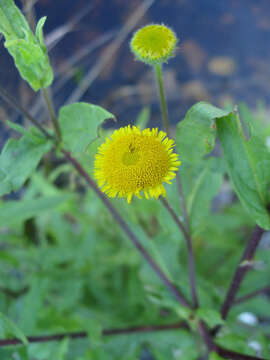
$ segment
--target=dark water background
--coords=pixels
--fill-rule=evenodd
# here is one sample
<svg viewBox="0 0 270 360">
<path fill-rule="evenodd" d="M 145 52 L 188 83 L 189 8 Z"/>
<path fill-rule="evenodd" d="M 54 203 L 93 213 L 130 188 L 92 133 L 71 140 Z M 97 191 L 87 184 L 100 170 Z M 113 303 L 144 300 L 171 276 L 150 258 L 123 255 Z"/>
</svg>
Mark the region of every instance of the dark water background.
<svg viewBox="0 0 270 360">
<path fill-rule="evenodd" d="M 134 29 L 149 23 L 163 23 L 173 28 L 180 40 L 176 56 L 164 68 L 164 72 L 171 122 L 175 124 L 183 117 L 187 109 L 196 102 L 204 99 L 222 107 L 228 100 L 235 104 L 244 101 L 254 108 L 258 101 L 263 101 L 267 106 L 270 102 L 270 0 L 156 0 Z M 49 53 L 57 78 L 52 88 L 54 101 L 57 109 L 63 104 L 78 85 L 89 69 L 99 63 L 106 52 L 107 46 L 116 39 L 117 33 L 142 2 L 138 0 L 38 0 L 34 6 L 36 18 L 46 15 L 45 35 L 66 24 L 85 8 L 90 6 L 90 10 L 75 26 L 72 32 L 67 33 L 63 38 Z M 129 50 L 130 34 L 80 100 L 102 105 L 115 114 L 119 122 L 118 126 L 133 122 L 141 108 L 146 105 L 151 105 L 151 127 L 160 124 L 160 118 L 157 95 L 153 83 L 153 75 L 151 68 L 139 62 L 135 62 Z M 39 98 L 19 77 L 12 60 L 4 48 L 2 38 L 0 49 L 0 84 L 12 94 L 37 117 L 42 121 L 45 112 L 38 106 Z M 74 76 L 61 87 L 61 82 L 66 74 L 65 67 L 70 59 L 82 49 L 88 49 L 105 34 L 112 38 L 71 67 Z M 23 120 L 0 99 L 0 145 L 11 132 L 4 123 L 6 118 L 19 122 Z"/>
</svg>

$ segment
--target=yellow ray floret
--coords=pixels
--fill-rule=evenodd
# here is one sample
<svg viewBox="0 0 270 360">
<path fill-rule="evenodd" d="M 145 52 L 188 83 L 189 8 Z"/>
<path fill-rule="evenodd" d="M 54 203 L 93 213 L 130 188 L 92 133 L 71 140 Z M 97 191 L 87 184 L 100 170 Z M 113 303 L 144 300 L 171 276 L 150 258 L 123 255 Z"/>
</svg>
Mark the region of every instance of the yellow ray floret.
<svg viewBox="0 0 270 360">
<path fill-rule="evenodd" d="M 108 137 L 105 142 L 99 148 L 95 158 L 95 167 L 94 174 L 100 188 L 104 192 L 110 197 L 125 197 L 129 203 L 134 195 L 141 198 L 142 192 L 147 199 L 151 197 L 157 198 L 161 195 L 165 196 L 166 192 L 163 183 L 170 183 L 179 167 L 181 162 L 178 159 L 178 155 L 173 152 L 174 145 L 174 141 L 168 138 L 166 133 L 157 129 L 146 129 L 141 131 L 136 127 L 127 126 L 114 131 L 110 138 Z"/>
<path fill-rule="evenodd" d="M 133 36 L 130 45 L 131 50 L 135 55 L 138 59 L 148 64 L 153 65 L 160 63 L 165 62 L 174 55 L 175 48 L 178 40 L 175 34 L 171 29 L 164 25 L 152 24 L 153 25 L 148 25 L 138 30 Z"/>
</svg>

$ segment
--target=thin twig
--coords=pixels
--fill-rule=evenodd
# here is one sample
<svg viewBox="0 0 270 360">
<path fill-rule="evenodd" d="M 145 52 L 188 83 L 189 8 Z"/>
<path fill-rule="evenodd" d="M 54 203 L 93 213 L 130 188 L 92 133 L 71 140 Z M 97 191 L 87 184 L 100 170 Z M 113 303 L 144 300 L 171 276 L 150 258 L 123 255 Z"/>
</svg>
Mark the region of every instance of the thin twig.
<svg viewBox="0 0 270 360">
<path fill-rule="evenodd" d="M 85 93 L 93 82 L 99 75 L 103 69 L 107 66 L 122 44 L 141 18 L 143 17 L 146 12 L 151 6 L 155 0 L 146 0 L 141 4 L 140 4 L 136 10 L 127 20 L 122 29 L 113 43 L 107 48 L 102 57 L 100 57 L 95 65 L 91 68 L 87 74 L 85 74 L 84 79 L 80 82 L 80 86 L 76 88 L 73 92 L 69 97 L 65 103 L 66 104 L 72 103 L 79 100 Z"/>
<path fill-rule="evenodd" d="M 61 132 L 58 121 L 56 117 L 54 108 L 47 89 L 41 89 L 41 92 L 44 98 L 48 111 L 49 114 L 54 128 L 58 139 L 60 140 L 61 138 Z"/>
<path fill-rule="evenodd" d="M 175 323 L 166 325 L 152 325 L 140 326 L 125 328 L 121 328 L 105 329 L 101 332 L 103 336 L 124 335 L 129 335 L 135 333 L 157 332 L 161 331 L 176 330 L 181 328 L 188 329 L 188 325 L 184 322 Z M 55 334 L 51 335 L 35 336 L 31 336 L 27 337 L 28 343 L 39 343 L 53 341 L 59 341 L 65 338 L 77 339 L 78 338 L 86 338 L 88 335 L 86 331 L 81 331 L 79 332 L 71 332 Z M 21 340 L 14 338 L 10 339 L 6 339 L 0 340 L 0 347 L 13 345 L 17 345 L 22 344 Z"/>
<path fill-rule="evenodd" d="M 254 255 L 261 238 L 262 234 L 264 233 L 264 229 L 256 225 L 248 241 L 245 249 L 239 263 L 235 272 L 228 291 L 224 302 L 221 309 L 221 314 L 223 319 L 226 319 L 227 315 L 228 315 L 229 311 L 233 304 L 237 293 L 246 273 L 250 267 L 249 263 L 252 259 Z"/>
<path fill-rule="evenodd" d="M 192 240 L 188 232 L 187 232 L 185 227 L 177 215 L 174 210 L 168 202 L 164 197 L 161 197 L 160 200 L 161 202 L 170 214 L 177 225 L 183 234 L 186 241 L 186 243 L 188 251 L 188 256 L 189 272 L 190 284 L 192 297 L 194 308 L 197 308 L 199 304 L 196 287 L 195 270 L 194 257 L 192 244 Z"/>
<path fill-rule="evenodd" d="M 43 128 L 43 126 L 39 124 L 37 120 L 25 109 L 10 95 L 0 86 L 0 96 L 11 106 L 16 110 L 26 117 L 30 122 L 34 125 L 47 137 L 51 139 L 53 139 L 53 136 L 49 134 L 45 128 Z"/>
<path fill-rule="evenodd" d="M 107 198 L 97 187 L 95 183 L 89 175 L 76 159 L 72 157 L 70 153 L 63 149 L 62 151 L 66 158 L 75 168 L 81 176 L 85 179 L 88 184 L 95 192 L 102 201 L 109 211 L 113 217 L 127 235 L 137 249 L 160 278 L 164 284 L 170 291 L 181 305 L 191 308 L 191 306 L 185 298 L 184 296 L 175 286 L 168 278 L 158 265 L 152 258 L 145 248 L 142 246 L 137 238 L 117 211 L 111 203 Z"/>
<path fill-rule="evenodd" d="M 245 295 L 237 298 L 236 300 L 235 298 L 233 305 L 237 305 L 238 304 L 246 301 L 257 296 L 258 295 L 263 294 L 267 292 L 270 292 L 270 286 L 269 286 L 262 288 Z"/>
</svg>

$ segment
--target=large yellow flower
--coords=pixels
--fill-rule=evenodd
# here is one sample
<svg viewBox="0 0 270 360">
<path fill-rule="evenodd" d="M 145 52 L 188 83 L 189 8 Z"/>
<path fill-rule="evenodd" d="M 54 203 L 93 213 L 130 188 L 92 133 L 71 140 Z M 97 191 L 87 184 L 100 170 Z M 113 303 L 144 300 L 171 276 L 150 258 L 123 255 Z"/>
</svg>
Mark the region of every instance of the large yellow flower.
<svg viewBox="0 0 270 360">
<path fill-rule="evenodd" d="M 157 129 L 147 129 L 140 131 L 137 127 L 126 126 L 115 131 L 99 148 L 95 160 L 95 177 L 98 182 L 98 186 L 110 197 L 125 197 L 129 203 L 134 195 L 141 198 L 141 192 L 143 192 L 146 198 L 152 197 L 157 198 L 161 195 L 167 195 L 162 182 L 170 183 L 175 176 L 175 171 L 177 171 L 180 164 L 177 154 L 173 153 L 174 141 L 168 138 L 166 133 Z"/>
<path fill-rule="evenodd" d="M 130 45 L 131 50 L 136 56 L 140 60 L 148 64 L 153 65 L 159 64 L 166 61 L 173 56 L 176 46 L 178 40 L 175 34 L 171 29 L 164 25 L 152 24 L 153 25 L 148 25 L 138 30 L 133 36 Z"/>
</svg>

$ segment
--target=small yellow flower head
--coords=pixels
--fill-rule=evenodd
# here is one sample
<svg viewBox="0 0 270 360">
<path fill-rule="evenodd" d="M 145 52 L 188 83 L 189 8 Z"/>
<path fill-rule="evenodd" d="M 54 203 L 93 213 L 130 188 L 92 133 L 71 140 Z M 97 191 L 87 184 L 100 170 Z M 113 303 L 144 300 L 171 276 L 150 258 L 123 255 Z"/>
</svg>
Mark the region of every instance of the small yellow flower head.
<svg viewBox="0 0 270 360">
<path fill-rule="evenodd" d="M 144 27 L 138 30 L 133 36 L 130 45 L 131 51 L 135 54 L 136 58 L 149 65 L 154 65 L 166 62 L 169 58 L 174 56 L 174 53 L 178 40 L 175 34 L 171 29 L 164 25 L 153 24 Z"/>
<path fill-rule="evenodd" d="M 140 131 L 137 127 L 126 126 L 114 131 L 110 138 L 108 137 L 105 142 L 99 148 L 95 158 L 95 177 L 101 190 L 106 193 L 109 197 L 125 197 L 129 204 L 134 194 L 140 199 L 142 191 L 146 198 L 152 197 L 157 198 L 161 195 L 167 195 L 162 182 L 170 183 L 175 176 L 175 171 L 177 171 L 180 164 L 177 154 L 173 153 L 174 141 L 168 138 L 166 133 L 157 129 L 147 129 Z"/>
</svg>

